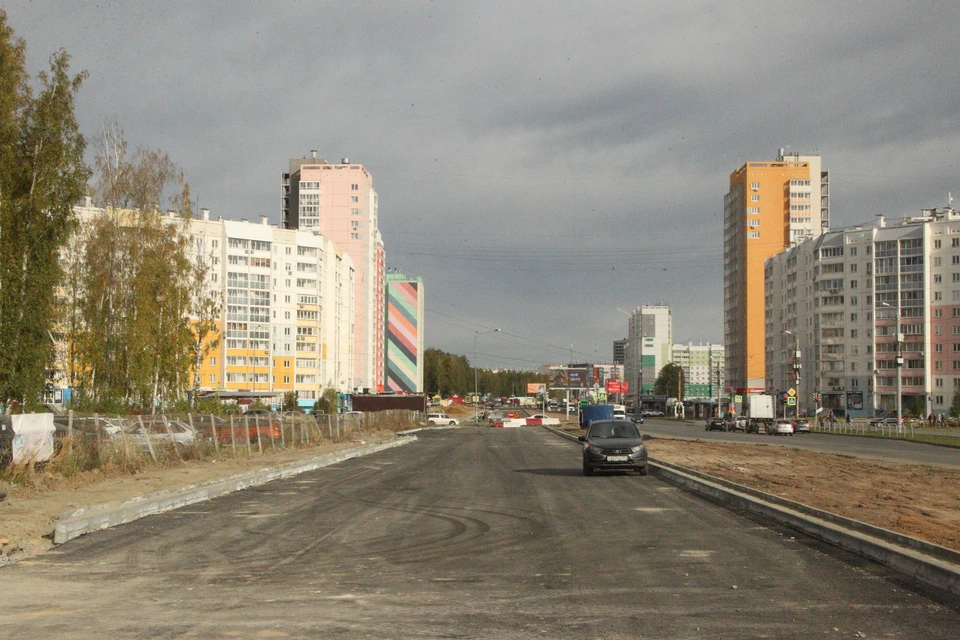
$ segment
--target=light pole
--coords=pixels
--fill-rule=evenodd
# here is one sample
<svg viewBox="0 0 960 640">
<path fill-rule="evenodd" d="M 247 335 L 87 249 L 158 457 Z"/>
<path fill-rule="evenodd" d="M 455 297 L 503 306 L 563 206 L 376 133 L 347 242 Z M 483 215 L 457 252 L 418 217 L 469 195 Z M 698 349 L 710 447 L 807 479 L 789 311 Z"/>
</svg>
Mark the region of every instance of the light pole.
<svg viewBox="0 0 960 640">
<path fill-rule="evenodd" d="M 798 398 L 795 410 L 796 417 L 799 419 L 800 413 L 799 399 L 800 395 L 800 376 L 801 362 L 800 364 L 801 353 L 799 345 L 799 339 L 797 335 L 789 330 L 785 330 L 784 333 L 793 336 L 795 343 L 795 348 L 793 368 L 794 372 L 796 397 Z"/>
<path fill-rule="evenodd" d="M 896 308 L 886 302 L 881 302 L 881 305 L 895 310 L 896 315 L 895 334 L 895 354 L 896 378 L 896 396 L 895 403 L 896 407 L 897 431 L 901 431 L 902 401 L 902 388 L 901 369 L 903 362 L 901 348 L 900 315 L 899 301 L 900 297 L 898 289 L 898 303 Z"/>
<path fill-rule="evenodd" d="M 475 409 L 475 424 L 478 424 L 478 370 L 476 361 L 477 359 L 477 336 L 500 331 L 500 329 L 498 328 L 492 330 L 481 332 L 475 330 L 474 343 L 474 356 L 473 365 L 475 376 L 474 403 Z"/>
</svg>

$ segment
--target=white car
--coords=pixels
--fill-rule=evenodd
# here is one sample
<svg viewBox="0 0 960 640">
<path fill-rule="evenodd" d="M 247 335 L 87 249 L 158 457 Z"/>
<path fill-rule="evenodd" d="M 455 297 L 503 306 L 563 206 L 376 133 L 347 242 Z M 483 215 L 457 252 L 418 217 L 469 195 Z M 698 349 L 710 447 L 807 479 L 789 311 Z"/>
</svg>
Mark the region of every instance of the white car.
<svg viewBox="0 0 960 640">
<path fill-rule="evenodd" d="M 560 420 L 557 418 L 551 417 L 544 414 L 536 414 L 529 416 L 526 420 L 526 425 L 560 426 Z"/>
<path fill-rule="evenodd" d="M 442 413 L 429 413 L 427 417 L 427 423 L 435 425 L 445 425 L 452 426 L 459 425 L 458 420 Z"/>
<path fill-rule="evenodd" d="M 794 430 L 792 422 L 789 420 L 779 419 L 767 425 L 767 435 L 794 435 Z"/>
</svg>

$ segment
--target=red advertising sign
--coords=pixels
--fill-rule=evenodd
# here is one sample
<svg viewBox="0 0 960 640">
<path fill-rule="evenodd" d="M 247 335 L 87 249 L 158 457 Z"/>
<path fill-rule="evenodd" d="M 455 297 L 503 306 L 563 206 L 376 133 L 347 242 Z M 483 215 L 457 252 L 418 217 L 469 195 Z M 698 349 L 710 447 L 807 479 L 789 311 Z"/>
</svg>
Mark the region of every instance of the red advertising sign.
<svg viewBox="0 0 960 640">
<path fill-rule="evenodd" d="M 608 380 L 606 384 L 606 390 L 608 394 L 623 393 L 629 393 L 629 383 L 626 381 Z"/>
</svg>

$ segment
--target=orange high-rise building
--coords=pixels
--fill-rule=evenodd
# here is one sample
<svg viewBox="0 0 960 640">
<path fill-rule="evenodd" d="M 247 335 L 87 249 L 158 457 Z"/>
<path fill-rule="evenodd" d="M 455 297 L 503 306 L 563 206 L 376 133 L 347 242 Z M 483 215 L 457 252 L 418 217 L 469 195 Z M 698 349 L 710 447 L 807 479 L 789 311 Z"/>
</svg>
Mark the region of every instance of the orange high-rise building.
<svg viewBox="0 0 960 640">
<path fill-rule="evenodd" d="M 729 191 L 724 200 L 724 323 L 726 387 L 729 392 L 742 393 L 765 390 L 764 260 L 808 238 L 819 235 L 829 229 L 828 172 L 821 170 L 820 156 L 784 155 L 782 148 L 773 162 L 748 162 L 730 175 Z"/>
</svg>

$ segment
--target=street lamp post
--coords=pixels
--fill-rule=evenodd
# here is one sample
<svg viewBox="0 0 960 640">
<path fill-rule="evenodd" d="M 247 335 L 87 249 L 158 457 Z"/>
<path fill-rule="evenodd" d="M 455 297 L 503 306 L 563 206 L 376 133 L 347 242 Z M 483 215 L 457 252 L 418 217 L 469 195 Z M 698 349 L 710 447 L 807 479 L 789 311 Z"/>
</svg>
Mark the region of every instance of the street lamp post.
<svg viewBox="0 0 960 640">
<path fill-rule="evenodd" d="M 801 353 L 799 345 L 799 339 L 797 335 L 789 330 L 785 330 L 784 333 L 793 336 L 795 343 L 795 347 L 793 367 L 794 372 L 796 396 L 798 398 L 796 407 L 795 408 L 795 413 L 798 419 L 800 415 L 800 406 L 799 402 L 800 394 L 800 385 Z"/>
<path fill-rule="evenodd" d="M 900 326 L 899 290 L 898 293 L 898 303 L 896 308 L 886 302 L 881 302 L 881 305 L 895 310 L 896 315 L 895 334 L 895 363 L 897 375 L 896 376 L 896 397 L 895 401 L 897 424 L 897 431 L 901 431 L 902 409 L 902 383 L 901 370 L 903 363 Z"/>
<path fill-rule="evenodd" d="M 474 356 L 473 365 L 475 376 L 474 402 L 475 410 L 475 424 L 478 424 L 478 378 L 477 355 L 477 336 L 500 331 L 501 329 L 497 328 L 492 330 L 481 332 L 475 330 L 474 343 Z"/>
</svg>

